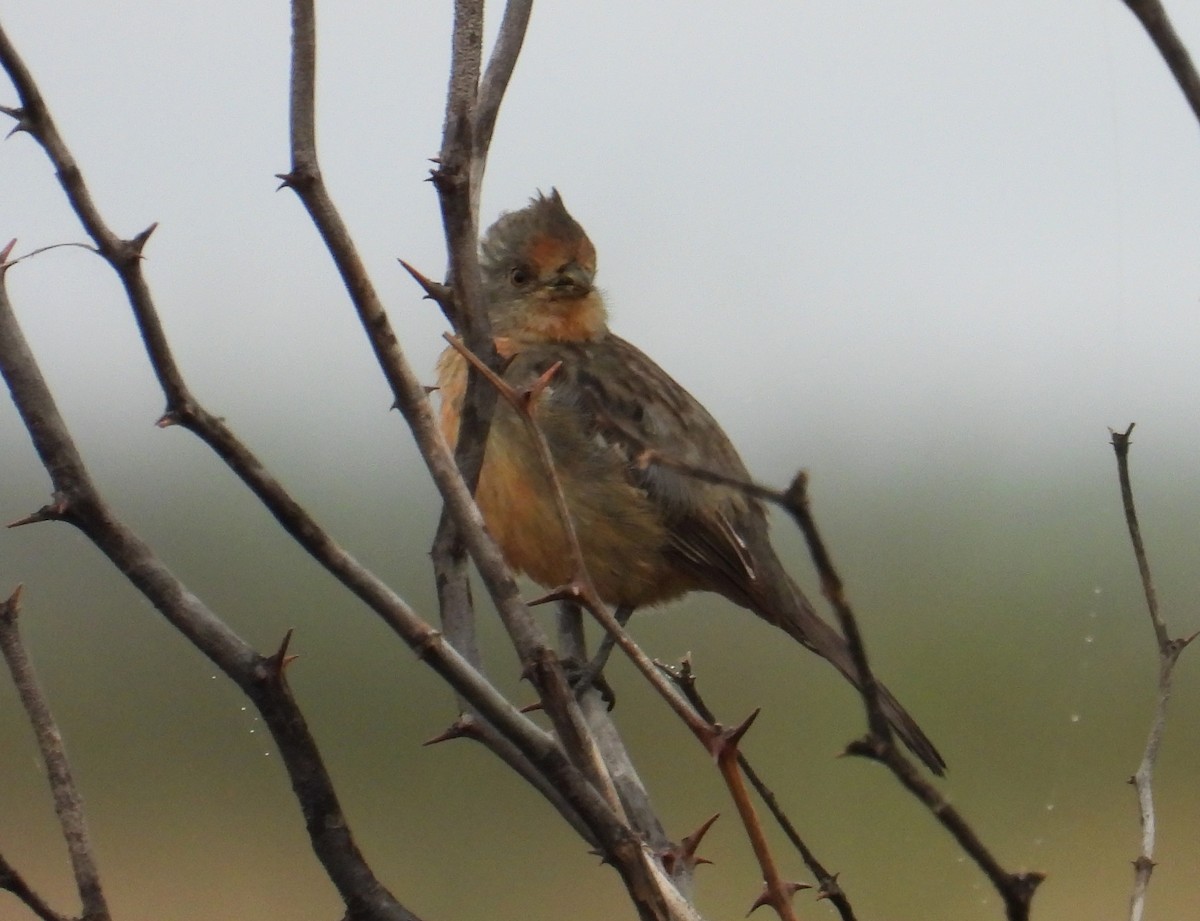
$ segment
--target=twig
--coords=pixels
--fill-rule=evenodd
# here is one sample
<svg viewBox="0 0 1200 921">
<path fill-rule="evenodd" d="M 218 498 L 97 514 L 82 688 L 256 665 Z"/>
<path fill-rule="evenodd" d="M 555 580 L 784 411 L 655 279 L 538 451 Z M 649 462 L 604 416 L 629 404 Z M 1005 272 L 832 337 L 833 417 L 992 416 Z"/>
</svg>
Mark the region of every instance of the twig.
<svg viewBox="0 0 1200 921">
<path fill-rule="evenodd" d="M 121 262 L 122 247 L 100 243 L 116 238 L 103 222 L 28 73 L 0 34 L 0 62 L 12 76 L 24 103 L 19 121 L 46 150 L 63 182 L 66 195 L 103 255 L 122 276 L 153 367 L 168 397 L 168 408 L 159 425 L 181 424 L 201 437 L 253 491 L 288 533 L 385 621 L 401 638 L 515 744 L 562 791 L 599 839 L 620 842 L 628 835 L 581 774 L 574 770 L 553 740 L 522 715 L 389 588 L 336 544 L 281 486 L 217 416 L 203 409 L 190 394 L 172 357 L 137 258 Z M 100 500 L 19 330 L 5 296 L 0 311 L 0 357 L 16 403 L 55 482 L 55 500 L 29 520 L 67 520 L 80 527 L 183 633 L 262 705 L 273 706 L 270 725 L 307 816 L 314 848 L 342 893 L 378 884 L 354 844 L 317 750 L 290 698 L 279 706 L 260 692 L 258 675 L 247 673 L 258 657 L 176 579 Z M 423 388 L 407 364 L 348 235 L 322 186 L 307 173 L 284 178 L 313 193 L 301 194 L 338 265 L 429 467 L 457 517 L 474 525 L 463 529 L 477 564 L 507 624 L 521 639 L 520 651 L 529 658 L 547 647 L 498 551 L 482 531 L 482 523 L 436 425 Z M 310 3 L 298 2 L 294 9 L 299 81 L 314 67 Z M 376 904 L 386 907 L 395 901 L 382 889 Z"/>
<path fill-rule="evenodd" d="M 293 169 L 280 178 L 299 195 L 340 272 L 396 401 L 414 436 L 459 536 L 463 540 L 501 617 L 527 674 L 537 685 L 563 745 L 547 749 L 518 732 L 508 736 L 560 792 L 619 871 L 640 915 L 646 918 L 690 918 L 693 909 L 655 880 L 662 872 L 612 806 L 616 800 L 599 794 L 606 787 L 604 776 L 584 773 L 592 766 L 585 729 L 569 685 L 545 637 L 521 599 L 513 577 L 494 542 L 487 536 L 469 486 L 477 476 L 490 410 L 478 413 L 478 461 L 466 463 L 461 449 L 457 457 L 466 481 L 439 431 L 424 387 L 412 372 L 347 231 L 321 179 L 312 138 L 305 132 L 293 137 Z M 451 259 L 453 297 L 468 334 L 492 350 L 477 268 L 477 225 L 471 216 L 470 176 L 454 158 L 458 147 L 444 144 L 443 160 L 433 176 L 442 201 Z M 481 4 L 461 0 L 456 4 L 453 66 L 446 132 L 470 131 L 469 108 L 478 76 L 478 56 L 472 46 L 480 40 Z M 293 72 L 307 74 L 315 68 L 311 41 L 295 42 Z M 313 107 L 308 78 L 294 79 L 292 107 Z M 311 31 L 312 2 L 296 0 L 293 17 L 305 19 L 303 36 Z M 508 719 L 496 723 L 497 713 L 481 708 L 481 714 L 508 735 L 513 727 Z M 473 388 L 486 402 L 488 387 Z M 295 121 L 306 124 L 311 114 Z"/>
<path fill-rule="evenodd" d="M 600 598 L 590 577 L 573 517 L 566 498 L 546 436 L 536 418 L 536 409 L 541 396 L 562 364 L 555 363 L 525 390 L 514 389 L 455 337 L 446 334 L 445 338 L 496 390 L 525 423 L 550 486 L 573 566 L 574 577 L 571 583 L 552 590 L 540 600 L 567 600 L 584 606 L 715 759 L 737 808 L 763 874 L 765 889 L 756 905 L 770 904 L 784 921 L 792 919 L 791 897 L 802 885 L 783 881 L 778 872 L 761 824 L 750 801 L 738 767 L 738 744 L 758 712 L 730 731 L 701 716 L 675 685 L 663 675 L 657 664 L 644 653 Z"/>
<path fill-rule="evenodd" d="M 68 851 L 84 917 L 92 921 L 108 921 L 110 916 L 88 830 L 81 796 L 74 780 L 61 735 L 20 635 L 18 623 L 21 589 L 19 585 L 8 599 L 0 603 L 0 648 L 32 728 L 47 771 L 47 777 L 61 829 Z"/>
<path fill-rule="evenodd" d="M 6 270 L 0 270 L 0 371 L 53 485 L 55 499 L 28 520 L 63 520 L 79 528 L 116 567 L 188 640 L 238 685 L 257 707 L 280 751 L 306 819 L 313 848 L 346 903 L 351 916 L 389 921 L 413 921 L 414 917 L 376 879 L 358 849 L 318 749 L 283 677 L 282 666 L 260 656 L 180 582 L 144 541 L 124 525 L 93 484 L 12 311 L 4 281 Z M 436 632 L 426 626 L 429 644 L 438 646 Z"/>
<path fill-rule="evenodd" d="M 30 909 L 41 921 L 74 921 L 74 919 L 57 912 L 51 907 L 33 890 L 19 873 L 4 857 L 0 854 L 0 889 L 10 892 Z"/>
<path fill-rule="evenodd" d="M 819 894 L 831 903 L 844 921 L 857 921 L 849 899 L 840 885 L 837 874 L 828 871 L 801 837 L 790 819 L 780 806 L 774 793 L 760 777 L 743 752 L 738 752 L 738 762 L 744 774 L 817 881 Z M 674 681 L 700 714 L 710 721 L 714 721 L 715 717 L 697 688 L 696 678 L 690 659 L 685 657 L 678 666 L 659 666 Z"/>
<path fill-rule="evenodd" d="M 1176 80 L 1195 116 L 1200 120 L 1200 79 L 1189 54 L 1174 28 L 1162 4 L 1157 0 L 1124 0 L 1125 4 L 1140 21 Z"/>
<path fill-rule="evenodd" d="M 707 482 L 722 484 L 778 505 L 787 511 L 804 534 L 825 594 L 835 609 L 861 681 L 860 695 L 868 712 L 869 734 L 846 748 L 848 753 L 874 760 L 886 766 L 901 784 L 925 806 L 983 871 L 1004 902 L 1008 921 L 1027 921 L 1034 892 L 1045 876 L 1035 871 L 1012 873 L 1003 868 L 964 818 L 921 773 L 895 744 L 892 734 L 879 707 L 877 682 L 871 672 L 856 619 L 842 589 L 842 583 L 810 511 L 807 496 L 807 477 L 801 472 L 786 491 L 780 491 L 754 483 L 742 481 L 647 451 L 642 458 L 643 463 L 658 463 Z"/>
<path fill-rule="evenodd" d="M 559 519 L 563 527 L 575 575 L 571 583 L 552 590 L 532 603 L 568 600 L 583 605 L 598 621 L 655 689 L 695 735 L 707 744 L 716 728 L 701 717 L 677 689 L 661 675 L 654 663 L 619 624 L 597 594 L 587 570 L 574 521 L 557 475 L 553 457 L 535 414 L 536 402 L 560 366 L 553 366 L 527 390 L 517 391 L 508 384 L 457 338 L 445 333 L 444 338 L 489 382 L 525 423 L 549 482 Z"/>
<path fill-rule="evenodd" d="M 1156 840 L 1156 816 L 1153 793 L 1153 777 L 1166 724 L 1166 716 L 1174 668 L 1182 652 L 1198 635 L 1173 640 L 1161 615 L 1136 512 L 1128 466 L 1128 455 L 1134 423 L 1123 432 L 1110 431 L 1112 444 L 1117 460 L 1119 482 L 1126 521 L 1145 596 L 1158 651 L 1158 669 L 1157 692 L 1145 749 L 1137 770 L 1129 780 L 1137 795 L 1142 836 L 1140 853 L 1133 863 L 1135 878 L 1130 903 L 1130 921 L 1142 921 L 1148 889 L 1155 864 L 1153 860 Z"/>
</svg>

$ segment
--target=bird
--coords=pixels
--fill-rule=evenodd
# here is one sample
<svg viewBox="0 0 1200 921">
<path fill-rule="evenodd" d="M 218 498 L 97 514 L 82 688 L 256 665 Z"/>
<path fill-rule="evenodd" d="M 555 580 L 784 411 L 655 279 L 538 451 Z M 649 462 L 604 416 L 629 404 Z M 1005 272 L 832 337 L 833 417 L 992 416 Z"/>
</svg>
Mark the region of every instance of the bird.
<svg viewBox="0 0 1200 921">
<path fill-rule="evenodd" d="M 588 573 L 600 599 L 626 613 L 666 603 L 692 591 L 715 592 L 764 619 L 828 661 L 856 687 L 861 682 L 845 639 L 820 617 L 773 550 L 764 506 L 744 490 L 687 475 L 680 466 L 706 469 L 732 481 L 749 482 L 749 474 L 727 434 L 699 402 L 642 351 L 610 330 L 604 297 L 595 284 L 597 251 L 582 226 L 569 214 L 556 188 L 548 196 L 539 192 L 524 209 L 502 213 L 480 240 L 479 258 L 484 297 L 497 351 L 505 363 L 503 378 L 512 388 L 527 388 L 558 364 L 536 403 L 536 418 L 548 446 Z M 474 498 L 486 525 L 510 567 L 549 589 L 569 584 L 575 573 L 552 484 L 528 427 L 511 406 L 500 400 L 491 423 Z M 457 349 L 447 348 L 438 360 L 439 424 L 449 445 L 455 445 L 469 366 Z M 879 704 L 898 737 L 939 777 L 947 767 L 942 755 L 896 698 L 880 683 Z M 655 456 L 676 461 L 678 466 L 645 461 Z"/>
</svg>

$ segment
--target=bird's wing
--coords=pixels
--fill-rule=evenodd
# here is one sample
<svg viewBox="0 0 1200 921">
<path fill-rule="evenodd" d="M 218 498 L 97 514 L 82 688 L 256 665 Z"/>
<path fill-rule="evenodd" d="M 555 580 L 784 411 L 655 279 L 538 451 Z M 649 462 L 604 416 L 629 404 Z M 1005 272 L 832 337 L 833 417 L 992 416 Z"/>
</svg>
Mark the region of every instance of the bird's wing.
<svg viewBox="0 0 1200 921">
<path fill-rule="evenodd" d="M 741 481 L 750 479 L 745 467 L 724 431 L 703 406 L 651 359 L 633 345 L 610 334 L 594 342 L 546 344 L 525 355 L 526 374 L 538 373 L 561 359 L 563 366 L 546 394 L 548 415 L 575 415 L 587 428 L 585 434 L 594 450 L 617 456 L 625 477 L 651 499 L 666 523 L 673 556 L 696 580 L 695 587 L 716 591 L 743 605 L 755 601 L 762 576 L 754 547 L 758 531 L 766 539 L 766 519 L 758 503 L 736 489 L 706 482 L 654 459 L 679 462 Z"/>
</svg>

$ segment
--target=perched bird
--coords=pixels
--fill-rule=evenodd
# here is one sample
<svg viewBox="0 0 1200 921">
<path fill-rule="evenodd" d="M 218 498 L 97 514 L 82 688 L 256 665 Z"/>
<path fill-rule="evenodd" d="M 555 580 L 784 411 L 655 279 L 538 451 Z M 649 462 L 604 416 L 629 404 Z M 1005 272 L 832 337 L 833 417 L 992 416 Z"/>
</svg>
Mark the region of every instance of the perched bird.
<svg viewBox="0 0 1200 921">
<path fill-rule="evenodd" d="M 583 229 L 569 214 L 556 190 L 518 211 L 502 214 L 480 242 L 485 297 L 498 351 L 508 362 L 503 378 L 516 389 L 528 386 L 557 362 L 562 364 L 537 403 L 537 419 L 546 437 L 592 581 L 604 602 L 631 610 L 669 601 L 691 591 L 713 591 L 754 612 L 830 662 L 855 685 L 858 676 L 844 639 L 821 618 L 785 570 L 771 546 L 766 515 L 760 503 L 735 488 L 704 482 L 664 465 L 641 462 L 647 452 L 744 481 L 750 477 L 728 437 L 705 408 L 646 355 L 608 329 L 605 302 L 593 283 L 597 252 Z M 511 566 L 544 586 L 557 587 L 572 580 L 573 568 L 550 484 L 527 428 L 513 409 L 501 401 L 493 418 L 475 498 L 488 528 Z M 438 363 L 442 431 L 455 444 L 467 377 L 467 363 L 457 351 L 447 348 Z M 945 761 L 914 720 L 888 691 L 881 687 L 881 705 L 898 735 L 935 774 L 943 774 Z"/>
</svg>

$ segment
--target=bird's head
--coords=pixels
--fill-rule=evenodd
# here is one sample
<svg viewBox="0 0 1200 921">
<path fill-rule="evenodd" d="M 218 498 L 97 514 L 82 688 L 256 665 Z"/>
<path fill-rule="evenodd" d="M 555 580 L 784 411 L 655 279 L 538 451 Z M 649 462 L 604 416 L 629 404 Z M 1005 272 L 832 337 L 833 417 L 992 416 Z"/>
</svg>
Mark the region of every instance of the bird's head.
<svg viewBox="0 0 1200 921">
<path fill-rule="evenodd" d="M 606 331 L 606 313 L 602 298 L 592 283 L 596 269 L 596 251 L 582 227 L 568 213 L 556 189 L 548 196 L 539 194 L 522 210 L 502 214 L 487 232 L 481 243 L 481 267 L 491 323 L 497 335 L 523 340 L 592 340 Z"/>
</svg>

